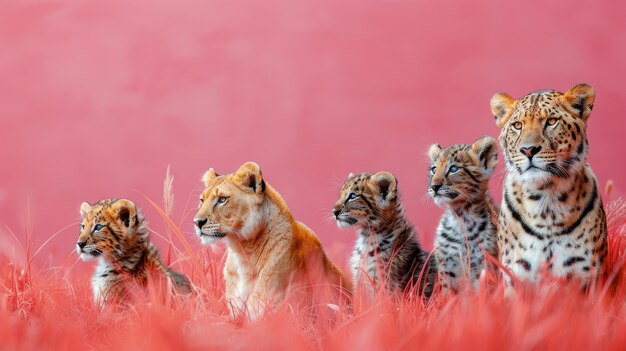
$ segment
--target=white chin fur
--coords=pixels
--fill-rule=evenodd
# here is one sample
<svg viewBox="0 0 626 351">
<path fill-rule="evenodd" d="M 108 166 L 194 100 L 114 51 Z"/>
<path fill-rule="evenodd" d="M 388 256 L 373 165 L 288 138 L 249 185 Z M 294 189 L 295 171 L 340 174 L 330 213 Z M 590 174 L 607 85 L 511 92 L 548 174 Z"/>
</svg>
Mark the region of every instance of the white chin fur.
<svg viewBox="0 0 626 351">
<path fill-rule="evenodd" d="M 341 220 L 337 220 L 336 222 L 339 228 L 346 228 L 350 226 L 351 225 L 347 222 Z"/>
<path fill-rule="evenodd" d="M 95 259 L 97 257 L 87 253 L 83 253 L 85 252 L 81 253 L 80 254 L 80 258 L 84 261 L 90 261 Z"/>
<path fill-rule="evenodd" d="M 214 244 L 218 242 L 220 238 L 212 237 L 204 235 L 200 237 L 202 245 L 205 246 L 209 246 Z"/>
<path fill-rule="evenodd" d="M 449 202 L 447 198 L 445 198 L 442 196 L 438 196 L 434 198 L 434 200 L 435 204 L 441 207 L 442 207 L 446 206 Z"/>
</svg>

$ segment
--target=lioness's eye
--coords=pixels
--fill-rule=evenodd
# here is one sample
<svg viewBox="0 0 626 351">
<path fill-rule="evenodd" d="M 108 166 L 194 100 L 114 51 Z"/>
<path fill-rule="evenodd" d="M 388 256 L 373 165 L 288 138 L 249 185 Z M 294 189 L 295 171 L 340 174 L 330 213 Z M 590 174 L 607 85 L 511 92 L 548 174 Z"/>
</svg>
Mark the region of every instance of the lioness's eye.
<svg viewBox="0 0 626 351">
<path fill-rule="evenodd" d="M 455 173 L 459 170 L 458 167 L 453 165 L 453 166 L 450 167 L 449 170 L 450 173 Z"/>
<path fill-rule="evenodd" d="M 556 118 L 550 118 L 547 120 L 547 124 L 551 126 L 555 125 L 557 123 L 558 119 Z"/>
<path fill-rule="evenodd" d="M 94 232 L 99 231 L 103 228 L 103 225 L 99 224 L 96 224 L 94 227 Z"/>
<path fill-rule="evenodd" d="M 218 203 L 221 204 L 223 204 L 227 202 L 228 200 L 228 198 L 226 197 L 219 197 L 218 199 Z"/>
<path fill-rule="evenodd" d="M 437 166 L 432 166 L 430 170 L 431 175 L 432 174 L 435 174 L 437 168 L 435 167 Z"/>
<path fill-rule="evenodd" d="M 356 194 L 352 193 L 350 193 L 347 199 L 349 200 L 347 201 L 350 201 L 355 200 L 358 196 Z"/>
<path fill-rule="evenodd" d="M 513 127 L 518 130 L 520 130 L 522 127 L 522 123 L 518 121 L 514 123 L 513 122 Z"/>
</svg>

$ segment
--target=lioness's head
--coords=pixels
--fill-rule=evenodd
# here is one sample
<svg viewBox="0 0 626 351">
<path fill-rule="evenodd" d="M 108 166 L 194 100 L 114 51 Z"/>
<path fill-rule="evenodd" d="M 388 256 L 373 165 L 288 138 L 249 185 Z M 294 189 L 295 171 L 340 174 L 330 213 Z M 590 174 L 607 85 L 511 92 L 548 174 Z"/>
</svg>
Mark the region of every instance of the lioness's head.
<svg viewBox="0 0 626 351">
<path fill-rule="evenodd" d="M 555 177 L 564 178 L 585 163 L 588 147 L 586 135 L 586 123 L 593 107 L 595 93 L 591 85 L 579 84 L 564 93 L 552 90 L 533 92 L 517 100 L 504 93 L 497 93 L 491 99 L 491 109 L 497 124 L 501 129 L 500 141 L 509 172 L 514 172 L 524 180 L 534 180 Z"/>
<path fill-rule="evenodd" d="M 260 227 L 264 223 L 261 208 L 265 198 L 265 185 L 260 168 L 256 163 L 246 162 L 236 172 L 220 176 L 211 168 L 203 175 L 202 180 L 205 187 L 200 196 L 199 209 L 194 218 L 196 232 L 204 245 L 209 245 L 224 237 L 232 235 L 242 239 L 246 239 L 258 232 Z"/>
</svg>

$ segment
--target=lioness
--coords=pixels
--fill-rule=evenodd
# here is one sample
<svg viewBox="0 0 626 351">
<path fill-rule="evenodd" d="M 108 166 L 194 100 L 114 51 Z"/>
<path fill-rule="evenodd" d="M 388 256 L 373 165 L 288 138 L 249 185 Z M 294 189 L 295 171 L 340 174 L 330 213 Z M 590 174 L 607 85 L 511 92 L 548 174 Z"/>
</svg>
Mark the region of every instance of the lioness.
<svg viewBox="0 0 626 351">
<path fill-rule="evenodd" d="M 295 220 L 281 196 L 263 179 L 260 167 L 255 163 L 249 162 L 242 165 L 236 172 L 220 176 L 211 168 L 202 177 L 205 188 L 200 197 L 199 209 L 194 218 L 196 232 L 205 246 L 224 240 L 227 246 L 227 258 L 224 270 L 227 300 L 233 318 L 245 314 L 252 320 L 258 319 L 266 309 L 276 307 L 288 297 L 299 296 L 310 298 L 320 291 L 318 287 L 336 287 L 341 290 L 332 289 L 335 295 L 351 291 L 350 283 L 339 268 L 327 257 L 315 233 L 303 224 Z"/>
</svg>

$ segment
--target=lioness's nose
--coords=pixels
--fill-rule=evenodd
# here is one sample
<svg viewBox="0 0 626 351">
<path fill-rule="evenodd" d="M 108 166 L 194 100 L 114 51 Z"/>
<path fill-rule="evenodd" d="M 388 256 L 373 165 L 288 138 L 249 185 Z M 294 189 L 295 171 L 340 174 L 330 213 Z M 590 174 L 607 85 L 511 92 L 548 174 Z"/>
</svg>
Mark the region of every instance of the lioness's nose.
<svg viewBox="0 0 626 351">
<path fill-rule="evenodd" d="M 528 158 L 532 158 L 535 155 L 541 150 L 541 146 L 530 146 L 528 147 L 522 147 L 520 148 L 520 152 L 521 152 L 527 156 Z"/>
<path fill-rule="evenodd" d="M 201 229 L 207 222 L 207 219 L 194 219 L 194 223 L 195 222 L 197 227 Z"/>
</svg>

